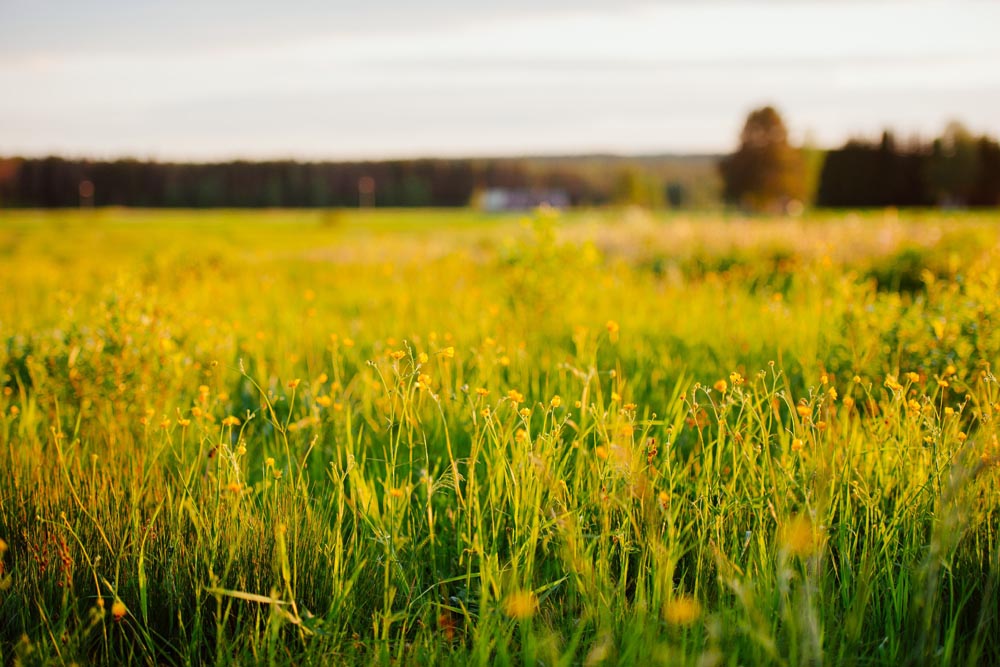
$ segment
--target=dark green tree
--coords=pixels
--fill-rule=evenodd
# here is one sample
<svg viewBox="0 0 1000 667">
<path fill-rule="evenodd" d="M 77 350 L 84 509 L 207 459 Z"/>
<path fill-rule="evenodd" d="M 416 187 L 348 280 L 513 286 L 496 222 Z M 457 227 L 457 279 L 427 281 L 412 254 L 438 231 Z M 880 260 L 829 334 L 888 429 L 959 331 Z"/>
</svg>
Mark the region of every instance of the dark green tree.
<svg viewBox="0 0 1000 667">
<path fill-rule="evenodd" d="M 779 113 L 771 105 L 750 112 L 741 133 L 739 149 L 720 163 L 720 170 L 724 183 L 724 197 L 727 202 L 755 211 L 782 211 L 790 201 L 802 201 L 806 196 L 805 166 L 800 152 L 789 144 L 787 130 Z"/>
</svg>

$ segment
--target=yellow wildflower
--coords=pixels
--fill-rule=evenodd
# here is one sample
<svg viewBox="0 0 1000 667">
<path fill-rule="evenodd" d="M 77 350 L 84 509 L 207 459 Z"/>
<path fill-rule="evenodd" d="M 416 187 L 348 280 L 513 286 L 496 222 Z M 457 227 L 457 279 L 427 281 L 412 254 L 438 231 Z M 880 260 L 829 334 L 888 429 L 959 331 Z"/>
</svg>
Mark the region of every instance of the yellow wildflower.
<svg viewBox="0 0 1000 667">
<path fill-rule="evenodd" d="M 112 617 L 115 622 L 121 621 L 127 614 L 128 610 L 125 604 L 120 600 L 116 600 L 113 604 L 111 610 Z"/>
<path fill-rule="evenodd" d="M 673 598 L 664 605 L 663 612 L 664 620 L 673 625 L 686 626 L 693 624 L 701 616 L 701 605 L 695 598 L 686 595 L 682 595 Z"/>
<path fill-rule="evenodd" d="M 816 535 L 811 521 L 807 516 L 800 514 L 791 518 L 789 522 L 784 525 L 781 532 L 781 541 L 783 546 L 791 555 L 799 557 L 807 557 L 813 553 L 817 546 Z"/>
<path fill-rule="evenodd" d="M 609 334 L 609 338 L 613 343 L 618 341 L 619 337 L 620 328 L 618 323 L 613 320 L 608 320 L 606 324 L 606 328 Z"/>
<path fill-rule="evenodd" d="M 504 611 L 507 616 L 517 620 L 524 620 L 533 616 L 537 609 L 538 602 L 536 597 L 532 591 L 517 591 L 507 596 L 503 604 Z"/>
</svg>

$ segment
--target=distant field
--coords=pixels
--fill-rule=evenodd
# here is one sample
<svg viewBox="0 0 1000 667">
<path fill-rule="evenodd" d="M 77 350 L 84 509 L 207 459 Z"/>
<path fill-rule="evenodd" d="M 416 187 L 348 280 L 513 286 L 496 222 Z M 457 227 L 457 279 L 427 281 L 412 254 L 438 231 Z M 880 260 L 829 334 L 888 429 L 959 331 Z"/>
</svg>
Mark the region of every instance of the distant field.
<svg viewBox="0 0 1000 667">
<path fill-rule="evenodd" d="M 1000 665 L 1000 384 L 1000 221 L 995 213 L 839 212 L 788 219 L 602 211 L 497 216 L 467 211 L 0 211 L 0 664 L 358 664 Z"/>
</svg>

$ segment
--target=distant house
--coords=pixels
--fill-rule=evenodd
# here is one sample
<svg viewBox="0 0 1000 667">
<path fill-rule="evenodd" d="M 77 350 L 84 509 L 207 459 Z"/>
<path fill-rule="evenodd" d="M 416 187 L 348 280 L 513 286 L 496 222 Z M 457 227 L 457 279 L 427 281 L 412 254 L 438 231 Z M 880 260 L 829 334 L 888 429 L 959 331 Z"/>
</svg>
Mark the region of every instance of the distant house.
<svg viewBox="0 0 1000 667">
<path fill-rule="evenodd" d="M 476 204 L 479 209 L 489 212 L 516 211 L 530 210 L 543 206 L 559 209 L 564 209 L 569 207 L 571 203 L 569 196 L 565 191 L 557 189 L 499 188 L 489 188 L 481 191 L 476 199 Z"/>
</svg>

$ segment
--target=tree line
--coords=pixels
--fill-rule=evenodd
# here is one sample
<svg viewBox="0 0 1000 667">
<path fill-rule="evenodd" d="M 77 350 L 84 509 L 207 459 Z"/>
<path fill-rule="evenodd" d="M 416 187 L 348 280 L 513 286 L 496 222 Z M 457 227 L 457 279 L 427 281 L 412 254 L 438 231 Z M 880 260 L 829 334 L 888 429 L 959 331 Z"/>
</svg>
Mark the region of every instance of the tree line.
<svg viewBox="0 0 1000 667">
<path fill-rule="evenodd" d="M 208 207 L 463 207 L 480 200 L 477 195 L 492 188 L 560 193 L 560 199 L 576 206 L 616 204 L 679 208 L 712 206 L 722 202 L 752 211 L 796 211 L 805 206 L 834 207 L 934 206 L 979 207 L 1000 205 L 1000 145 L 992 136 L 976 136 L 954 122 L 934 141 L 899 141 L 888 130 L 877 140 L 852 139 L 842 147 L 826 151 L 792 146 L 782 117 L 772 106 L 749 113 L 736 152 L 727 156 L 652 156 L 640 157 L 592 156 L 541 158 L 399 160 L 358 162 L 238 161 L 198 164 L 131 160 L 100 161 L 59 158 L 0 158 L 0 207 L 46 207 L 109 206 L 197 208 Z"/>
<path fill-rule="evenodd" d="M 100 161 L 67 159 L 58 157 L 0 159 L 0 207 L 65 207 L 92 206 L 169 207 L 355 207 L 359 206 L 410 207 L 464 207 L 475 201 L 479 193 L 492 188 L 537 191 L 557 191 L 574 206 L 632 203 L 675 206 L 704 205 L 715 198 L 714 156 L 655 156 L 632 158 L 609 156 L 480 159 L 429 159 L 356 162 L 240 161 L 199 164 L 130 160 Z M 625 201 L 636 194 L 636 180 L 641 181 L 643 200 Z"/>
<path fill-rule="evenodd" d="M 350 207 L 365 203 L 380 206 L 466 206 L 477 187 L 542 187 L 563 189 L 576 204 L 601 196 L 583 178 L 563 170 L 550 170 L 537 176 L 515 161 L 463 160 L 425 160 L 339 163 L 282 161 L 260 162 L 239 161 L 204 164 L 167 163 L 133 160 L 98 161 L 51 158 L 16 158 L 0 161 L 0 205 L 12 207 L 73 207 L 81 205 L 152 207 Z"/>
<path fill-rule="evenodd" d="M 762 211 L 788 210 L 791 205 L 811 204 L 820 207 L 907 207 L 930 206 L 957 207 L 991 207 L 1000 205 L 1000 144 L 989 135 L 975 136 L 959 123 L 950 123 L 941 136 L 929 142 L 917 139 L 901 142 L 888 130 L 878 140 L 850 139 L 843 146 L 823 153 L 791 146 L 783 119 L 777 111 L 769 106 L 750 112 L 742 130 L 738 150 L 720 161 L 719 169 L 723 182 L 723 197 L 726 202 L 749 210 Z"/>
<path fill-rule="evenodd" d="M 880 141 L 849 141 L 845 146 L 826 155 L 816 199 L 817 205 L 837 207 L 886 206 L 949 206 L 988 207 L 1000 205 L 1000 143 L 988 136 L 974 136 L 958 123 L 952 123 L 941 136 L 929 143 L 914 141 L 900 144 L 891 132 L 884 132 Z"/>
</svg>

